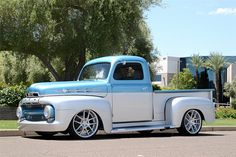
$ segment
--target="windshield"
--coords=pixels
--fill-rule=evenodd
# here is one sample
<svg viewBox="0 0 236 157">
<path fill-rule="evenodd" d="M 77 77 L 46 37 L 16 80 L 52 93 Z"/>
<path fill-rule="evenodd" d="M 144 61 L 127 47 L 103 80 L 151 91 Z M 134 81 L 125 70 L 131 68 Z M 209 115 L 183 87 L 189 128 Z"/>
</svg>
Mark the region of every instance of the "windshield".
<svg viewBox="0 0 236 157">
<path fill-rule="evenodd" d="M 96 64 L 92 64 L 85 67 L 83 69 L 79 78 L 79 81 L 86 80 L 105 80 L 107 78 L 110 68 L 110 63 L 98 63 Z"/>
</svg>

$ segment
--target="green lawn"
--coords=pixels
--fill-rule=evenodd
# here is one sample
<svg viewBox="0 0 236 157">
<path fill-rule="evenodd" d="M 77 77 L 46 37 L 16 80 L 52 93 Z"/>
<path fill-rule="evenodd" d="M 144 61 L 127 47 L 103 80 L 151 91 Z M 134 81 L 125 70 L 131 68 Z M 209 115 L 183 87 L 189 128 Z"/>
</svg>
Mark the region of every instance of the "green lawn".
<svg viewBox="0 0 236 157">
<path fill-rule="evenodd" d="M 0 129 L 17 129 L 17 121 L 15 120 L 0 120 Z"/>
<path fill-rule="evenodd" d="M 236 119 L 216 119 L 214 122 L 210 123 L 205 123 L 204 121 L 203 125 L 206 126 L 236 126 Z"/>
<path fill-rule="evenodd" d="M 236 126 L 236 119 L 217 119 L 217 120 L 211 123 L 205 123 L 204 121 L 203 126 Z M 15 120 L 0 120 L 0 129 L 17 129 L 17 121 Z"/>
</svg>

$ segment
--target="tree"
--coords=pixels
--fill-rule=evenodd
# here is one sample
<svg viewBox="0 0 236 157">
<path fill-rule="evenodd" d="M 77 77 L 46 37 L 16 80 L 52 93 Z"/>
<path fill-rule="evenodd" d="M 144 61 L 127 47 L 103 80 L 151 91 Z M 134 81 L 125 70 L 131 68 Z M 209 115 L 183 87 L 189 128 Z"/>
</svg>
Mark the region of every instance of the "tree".
<svg viewBox="0 0 236 157">
<path fill-rule="evenodd" d="M 231 82 L 233 83 L 225 83 L 224 87 L 225 93 L 224 91 L 224 95 L 231 98 L 231 100 L 232 98 L 231 103 L 234 109 L 236 109 L 236 78 L 233 78 L 235 79 Z"/>
<path fill-rule="evenodd" d="M 193 76 L 189 69 L 188 68 L 184 68 L 180 73 L 174 75 L 170 83 L 170 87 L 174 89 L 191 89 L 196 88 L 196 81 L 195 81 Z"/>
<path fill-rule="evenodd" d="M 141 22 L 139 26 L 141 31 L 138 32 L 136 36 L 136 40 L 135 38 L 131 43 L 129 47 L 129 49 L 125 50 L 124 48 L 124 55 L 131 55 L 140 56 L 144 58 L 150 62 L 156 61 L 158 58 L 158 51 L 155 50 L 153 53 L 149 53 L 153 50 L 152 40 L 151 42 L 150 36 L 150 32 L 145 22 Z"/>
<path fill-rule="evenodd" d="M 200 75 L 199 85 L 198 88 L 203 89 L 208 89 L 209 87 L 209 79 L 207 69 L 208 68 L 204 67 L 204 71 L 201 72 Z"/>
<path fill-rule="evenodd" d="M 2 57 L 1 59 L 3 60 L 2 69 L 2 73 L 0 73 L 0 76 L 3 78 L 2 81 L 8 84 L 20 84 L 21 82 L 26 83 L 32 83 L 46 81 L 50 81 L 51 79 L 50 75 L 47 69 L 41 65 L 41 62 L 34 56 L 28 57 L 24 57 L 20 55 L 17 55 L 13 53 L 9 52 L 4 52 L 4 55 L 0 54 Z M 1 83 L 1 79 L 0 81 Z"/>
<path fill-rule="evenodd" d="M 204 63 L 202 57 L 199 56 L 199 54 L 193 54 L 192 57 L 191 61 L 193 65 L 195 68 L 196 75 L 195 73 L 196 76 L 195 76 L 197 84 L 197 88 L 201 87 L 200 86 L 199 72 L 199 68 L 203 66 Z"/>
<path fill-rule="evenodd" d="M 80 71 L 86 60 L 86 57 L 94 58 L 100 56 L 118 54 L 123 54 L 131 47 L 135 47 L 139 50 L 140 43 L 147 47 L 145 53 L 150 53 L 153 44 L 149 42 L 149 37 L 142 34 L 142 30 L 147 30 L 143 16 L 143 11 L 152 5 L 160 4 L 160 0 L 134 0 L 124 1 L 102 0 L 50 0 L 2 0 L 0 3 L 0 50 L 4 50 L 16 52 L 25 55 L 34 55 L 39 58 L 52 74 L 56 80 L 72 80 L 76 79 Z M 55 58 L 63 65 L 63 71 L 59 72 L 52 63 Z"/>
<path fill-rule="evenodd" d="M 214 71 L 215 76 L 215 80 L 214 84 L 215 82 L 216 96 L 216 102 L 218 103 L 222 101 L 222 93 L 221 76 L 221 72 L 222 68 L 226 65 L 226 62 L 223 56 L 218 52 L 212 52 L 207 60 L 206 63 L 205 63 L 208 68 Z"/>
<path fill-rule="evenodd" d="M 3 66 L 1 75 L 5 83 L 9 84 L 13 84 L 22 82 L 26 82 L 27 81 L 26 72 L 27 63 L 25 58 L 18 56 L 14 56 L 12 55 L 8 52 L 4 52 L 3 58 L 2 58 L 4 61 L 2 65 Z"/>
</svg>

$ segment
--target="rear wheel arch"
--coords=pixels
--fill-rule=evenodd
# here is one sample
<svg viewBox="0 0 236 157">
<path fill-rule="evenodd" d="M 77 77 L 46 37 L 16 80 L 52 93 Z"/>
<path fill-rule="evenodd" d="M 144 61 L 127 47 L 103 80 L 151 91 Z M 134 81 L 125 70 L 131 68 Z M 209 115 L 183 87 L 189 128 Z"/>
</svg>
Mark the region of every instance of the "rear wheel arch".
<svg viewBox="0 0 236 157">
<path fill-rule="evenodd" d="M 200 114 L 202 118 L 202 120 L 206 120 L 205 119 L 203 112 L 199 109 L 195 109 L 198 111 L 199 111 Z"/>
<path fill-rule="evenodd" d="M 195 110 L 199 112 L 201 116 L 202 120 L 205 120 L 205 118 L 203 113 L 200 109 L 196 108 L 191 108 L 189 109 L 188 109 L 184 112 L 182 116 L 181 121 L 181 123 L 183 119 L 185 114 L 186 113 L 190 110 Z"/>
<path fill-rule="evenodd" d="M 197 110 L 200 113 L 202 120 L 208 120 L 209 118 L 208 114 L 210 114 L 211 110 L 209 110 L 211 103 L 209 100 L 198 98 L 200 97 L 177 97 L 169 99 L 166 103 L 165 110 L 165 119 L 167 123 L 168 124 L 175 128 L 180 127 L 184 115 L 188 110 L 193 109 Z"/>
<path fill-rule="evenodd" d="M 103 121 L 98 113 L 95 112 L 98 117 L 99 123 L 98 129 L 100 130 L 104 130 L 104 126 Z"/>
</svg>

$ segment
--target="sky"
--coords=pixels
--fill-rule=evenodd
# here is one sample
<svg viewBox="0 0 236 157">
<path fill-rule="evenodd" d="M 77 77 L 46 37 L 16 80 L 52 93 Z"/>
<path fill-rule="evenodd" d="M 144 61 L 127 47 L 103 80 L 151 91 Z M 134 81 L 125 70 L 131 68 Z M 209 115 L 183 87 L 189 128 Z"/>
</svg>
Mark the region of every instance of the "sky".
<svg viewBox="0 0 236 157">
<path fill-rule="evenodd" d="M 236 0 L 162 0 L 162 7 L 156 6 L 149 8 L 149 10 L 145 12 L 145 19 L 148 25 L 151 32 L 151 37 L 154 43 L 154 47 L 159 51 L 162 56 L 170 56 L 187 57 L 198 53 L 203 56 L 208 55 L 212 52 L 219 52 L 225 56 L 236 56 Z"/>
</svg>

